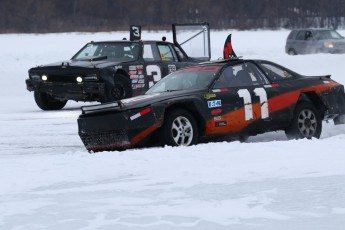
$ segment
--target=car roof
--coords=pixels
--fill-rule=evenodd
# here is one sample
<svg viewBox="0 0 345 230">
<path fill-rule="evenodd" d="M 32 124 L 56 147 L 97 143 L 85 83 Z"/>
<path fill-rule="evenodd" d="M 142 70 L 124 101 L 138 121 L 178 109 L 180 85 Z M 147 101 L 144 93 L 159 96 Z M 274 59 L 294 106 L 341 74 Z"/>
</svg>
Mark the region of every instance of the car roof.
<svg viewBox="0 0 345 230">
<path fill-rule="evenodd" d="M 292 31 L 302 31 L 306 30 L 317 31 L 330 31 L 335 29 L 321 28 L 303 28 L 301 29 L 295 29 Z"/>
<path fill-rule="evenodd" d="M 139 43 L 141 42 L 145 44 L 162 43 L 171 44 L 173 43 L 167 41 L 151 40 L 136 40 L 132 41 L 128 40 L 108 40 L 104 41 L 91 41 L 88 43 L 96 43 L 94 44 L 101 43 Z"/>
</svg>

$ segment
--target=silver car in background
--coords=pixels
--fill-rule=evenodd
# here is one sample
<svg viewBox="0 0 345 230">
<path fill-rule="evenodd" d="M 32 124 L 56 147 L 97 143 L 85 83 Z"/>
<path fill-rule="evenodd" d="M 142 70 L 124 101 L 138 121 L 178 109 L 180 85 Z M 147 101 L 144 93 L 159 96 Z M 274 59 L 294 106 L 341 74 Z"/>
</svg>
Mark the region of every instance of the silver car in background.
<svg viewBox="0 0 345 230">
<path fill-rule="evenodd" d="M 334 30 L 328 29 L 298 29 L 296 30 L 292 30 L 288 36 L 285 48 L 285 52 L 290 55 L 304 54 L 321 53 L 345 53 L 345 41 L 344 37 Z"/>
</svg>

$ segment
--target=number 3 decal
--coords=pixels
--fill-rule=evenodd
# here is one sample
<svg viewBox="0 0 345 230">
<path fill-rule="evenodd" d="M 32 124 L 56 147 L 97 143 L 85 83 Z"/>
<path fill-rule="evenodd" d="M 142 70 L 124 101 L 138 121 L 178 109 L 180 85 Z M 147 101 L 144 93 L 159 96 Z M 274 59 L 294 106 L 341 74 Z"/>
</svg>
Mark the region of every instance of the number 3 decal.
<svg viewBox="0 0 345 230">
<path fill-rule="evenodd" d="M 239 89 L 238 92 L 239 97 L 243 98 L 244 104 L 245 116 L 245 120 L 249 120 L 253 119 L 253 113 L 251 96 L 248 90 L 246 89 Z M 261 118 L 264 119 L 269 117 L 268 104 L 267 98 L 267 94 L 264 88 L 255 88 L 254 91 L 255 95 L 259 97 L 260 98 L 261 112 Z"/>
<path fill-rule="evenodd" d="M 153 76 L 153 81 L 150 81 L 149 83 L 149 87 L 151 87 L 157 82 L 161 79 L 161 70 L 159 66 L 157 65 L 148 65 L 146 68 L 146 72 L 148 76 Z"/>
</svg>

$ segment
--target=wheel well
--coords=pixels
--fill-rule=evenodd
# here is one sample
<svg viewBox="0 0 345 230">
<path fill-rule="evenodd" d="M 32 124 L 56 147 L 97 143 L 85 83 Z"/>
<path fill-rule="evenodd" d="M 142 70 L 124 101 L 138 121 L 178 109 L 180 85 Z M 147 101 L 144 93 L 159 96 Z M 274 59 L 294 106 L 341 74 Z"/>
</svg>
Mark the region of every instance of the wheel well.
<svg viewBox="0 0 345 230">
<path fill-rule="evenodd" d="M 203 117 L 202 117 L 200 113 L 197 109 L 196 105 L 192 102 L 185 102 L 187 103 L 182 103 L 174 104 L 166 108 L 164 117 L 165 115 L 176 109 L 183 109 L 191 113 L 192 116 L 194 117 L 198 127 L 200 136 L 202 136 L 205 130 L 204 129 L 204 125 L 205 121 Z"/>
<path fill-rule="evenodd" d="M 129 79 L 129 75 L 125 70 L 121 69 L 117 69 L 115 73 L 115 75 L 119 75 L 119 74 L 124 76 Z"/>
<path fill-rule="evenodd" d="M 327 109 L 326 105 L 323 102 L 320 98 L 316 93 L 311 91 L 312 92 L 305 92 L 301 94 L 298 100 L 298 102 L 302 101 L 311 102 L 319 112 L 322 119 L 324 116 L 325 112 Z"/>
</svg>

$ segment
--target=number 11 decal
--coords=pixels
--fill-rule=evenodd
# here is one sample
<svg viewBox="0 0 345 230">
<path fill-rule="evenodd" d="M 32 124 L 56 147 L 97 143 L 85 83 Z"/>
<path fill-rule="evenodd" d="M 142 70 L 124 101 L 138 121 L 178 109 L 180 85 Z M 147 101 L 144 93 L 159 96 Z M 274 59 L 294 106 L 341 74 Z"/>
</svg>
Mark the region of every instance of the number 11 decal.
<svg viewBox="0 0 345 230">
<path fill-rule="evenodd" d="M 247 90 L 249 89 L 239 89 L 238 92 L 239 97 L 243 98 L 244 104 L 245 116 L 245 120 L 249 120 L 253 119 L 253 112 L 251 96 L 249 91 Z M 267 98 L 267 94 L 264 88 L 255 88 L 254 91 L 255 95 L 259 97 L 260 101 L 261 109 L 261 118 L 264 119 L 269 117 L 268 104 Z"/>
</svg>

